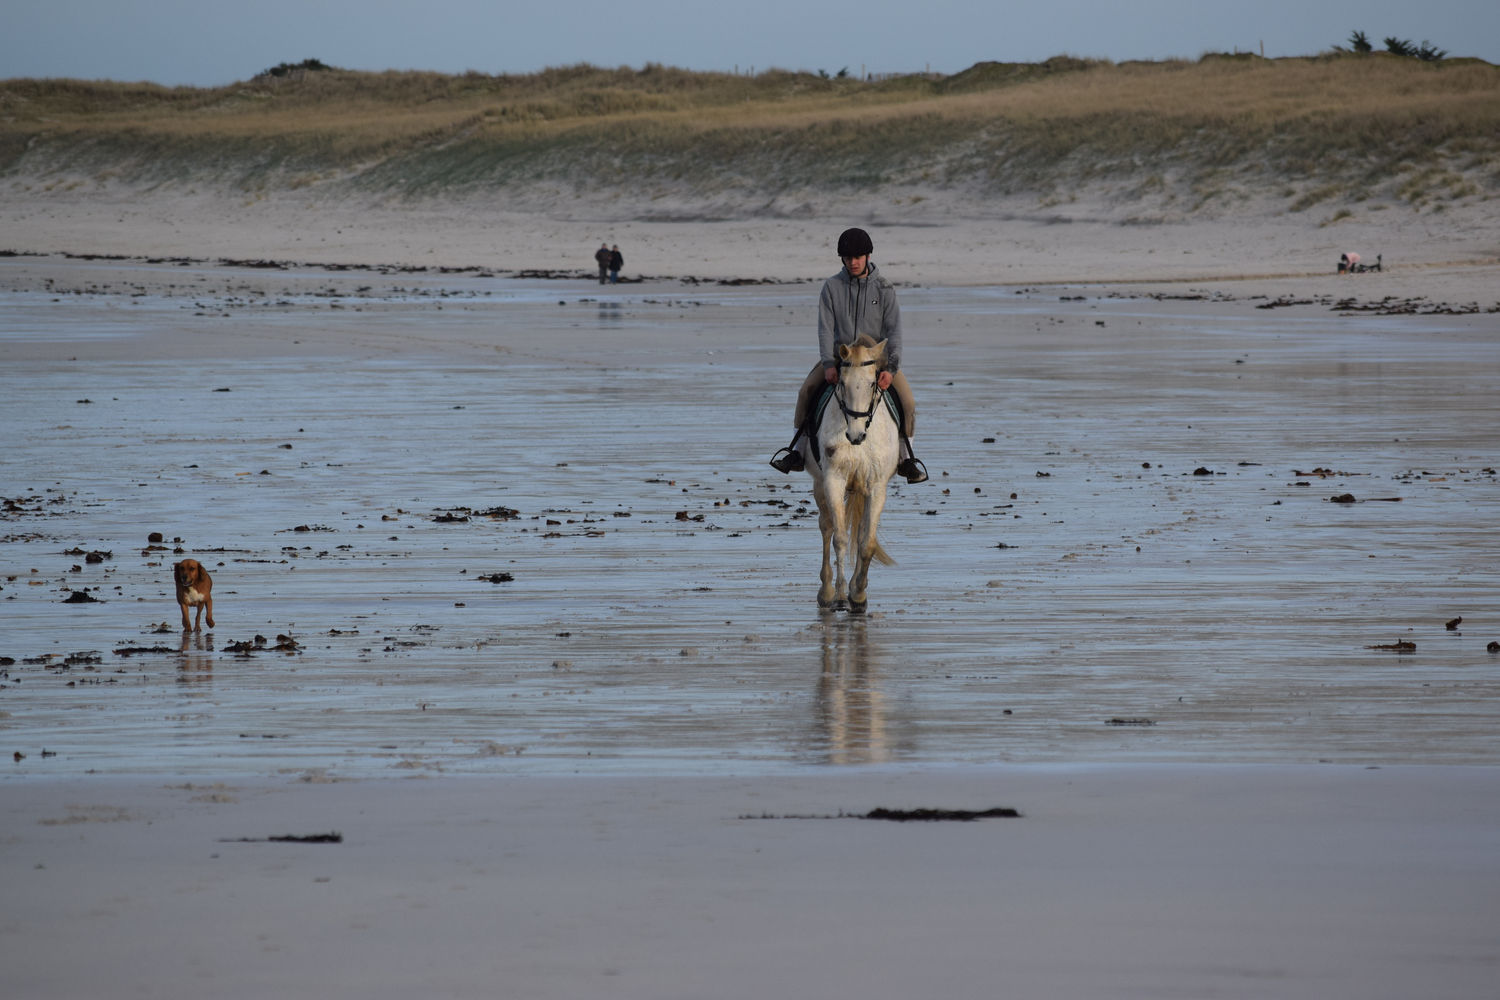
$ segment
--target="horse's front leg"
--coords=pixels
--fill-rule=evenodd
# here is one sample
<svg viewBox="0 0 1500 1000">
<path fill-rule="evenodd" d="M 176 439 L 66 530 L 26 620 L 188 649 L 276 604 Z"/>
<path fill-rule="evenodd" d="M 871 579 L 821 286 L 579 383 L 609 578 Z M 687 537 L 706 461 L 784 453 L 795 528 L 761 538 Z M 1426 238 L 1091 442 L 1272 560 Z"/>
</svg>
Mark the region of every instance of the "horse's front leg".
<svg viewBox="0 0 1500 1000">
<path fill-rule="evenodd" d="M 823 539 L 823 559 L 820 577 L 821 585 L 818 597 L 820 607 L 842 611 L 846 606 L 845 561 L 847 557 L 847 531 L 844 483 L 838 482 L 831 485 L 825 479 L 818 500 L 820 527 Z M 832 552 L 832 560 L 830 565 L 830 548 Z"/>
<path fill-rule="evenodd" d="M 820 588 L 818 594 L 818 603 L 820 607 L 826 608 L 831 606 L 834 600 L 833 571 L 831 561 L 831 535 L 828 515 L 820 510 L 819 523 L 822 539 L 822 559 L 820 573 Z"/>
<path fill-rule="evenodd" d="M 820 573 L 820 588 L 818 594 L 818 605 L 823 608 L 829 607 L 834 600 L 833 571 L 831 563 L 831 524 L 826 493 L 820 480 L 814 480 L 814 497 L 818 511 L 819 526 L 822 540 L 822 559 Z"/>
</svg>

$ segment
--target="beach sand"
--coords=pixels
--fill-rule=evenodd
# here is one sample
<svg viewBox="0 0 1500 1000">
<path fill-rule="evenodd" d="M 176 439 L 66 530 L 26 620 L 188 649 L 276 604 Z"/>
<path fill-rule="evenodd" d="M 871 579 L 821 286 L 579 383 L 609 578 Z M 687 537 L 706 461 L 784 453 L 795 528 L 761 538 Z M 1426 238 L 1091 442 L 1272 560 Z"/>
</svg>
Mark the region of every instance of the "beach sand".
<svg viewBox="0 0 1500 1000">
<path fill-rule="evenodd" d="M 1141 227 L 1017 218 L 873 228 L 877 262 L 901 289 L 930 485 L 893 488 L 881 536 L 901 567 L 876 569 L 865 620 L 816 612 L 817 537 L 805 477 L 782 478 L 763 463 L 788 434 L 790 393 L 811 348 L 814 297 L 843 221 L 701 222 L 558 221 L 470 208 L 370 211 L 281 199 L 245 204 L 183 199 L 0 199 L 0 304 L 0 386 L 6 424 L 0 723 L 10 770 L 0 781 L 0 963 L 8 996 L 992 997 L 1470 997 L 1488 994 L 1500 956 L 1500 653 L 1500 575 L 1492 561 L 1500 501 L 1496 230 L 1416 215 L 1360 230 L 1273 219 Z M 211 564 L 219 624 L 211 636 L 178 637 L 169 564 L 185 554 Z M 876 808 L 1017 809 L 1016 818 L 904 823 L 854 818 Z M 604 289 L 585 277 L 599 241 L 620 242 L 633 283 Z M 1335 278 L 1339 250 L 1384 254 L 1383 273 Z M 294 650 L 229 652 L 256 635 L 291 637 Z M 339 843 L 270 841 L 338 832 Z"/>
<path fill-rule="evenodd" d="M 1499 791 L 1494 768 L 1047 767 L 907 772 L 866 770 L 752 778 L 443 778 L 312 784 L 256 779 L 215 782 L 90 778 L 6 783 L 4 833 L 5 916 L 0 941 L 11 996 L 334 997 L 907 997 L 1482 997 L 1494 985 Z M 1022 816 L 961 822 L 895 822 L 837 817 L 879 808 L 1016 809 Z M 336 833 L 342 843 L 273 842 L 265 838 Z"/>
<path fill-rule="evenodd" d="M 1381 294 L 1495 306 L 1500 268 L 1500 211 L 1479 206 L 1456 213 L 1365 209 L 1335 224 L 1323 224 L 1316 215 L 1283 212 L 1270 203 L 1245 205 L 1230 215 L 1131 224 L 1127 205 L 1081 203 L 1044 210 L 1023 201 L 971 203 L 953 192 L 873 224 L 855 202 L 848 217 L 652 221 L 604 215 L 599 200 L 579 207 L 580 217 L 534 212 L 502 200 L 397 204 L 329 199 L 293 191 L 267 197 L 173 190 L 150 192 L 102 188 L 75 196 L 31 192 L 0 197 L 0 250 L 418 267 L 596 272 L 592 255 L 601 242 L 622 245 L 626 276 L 721 279 L 820 280 L 838 269 L 836 236 L 848 224 L 868 225 L 875 238 L 875 262 L 900 284 L 953 286 L 1082 283 L 1198 283 L 1276 295 L 1309 278 L 1319 287 L 1334 274 L 1340 254 L 1353 249 L 1368 263 L 1384 258 Z"/>
</svg>

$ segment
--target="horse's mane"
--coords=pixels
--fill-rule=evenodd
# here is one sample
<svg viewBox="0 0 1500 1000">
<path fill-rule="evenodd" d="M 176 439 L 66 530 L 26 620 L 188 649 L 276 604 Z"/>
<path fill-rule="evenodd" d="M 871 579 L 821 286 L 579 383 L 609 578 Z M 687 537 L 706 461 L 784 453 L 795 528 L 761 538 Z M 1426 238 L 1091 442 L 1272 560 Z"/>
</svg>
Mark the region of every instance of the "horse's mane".
<svg viewBox="0 0 1500 1000">
<path fill-rule="evenodd" d="M 853 347 L 859 347 L 874 348 L 879 346 L 884 343 L 875 339 L 866 333 L 860 333 L 857 338 L 850 346 Z"/>
</svg>

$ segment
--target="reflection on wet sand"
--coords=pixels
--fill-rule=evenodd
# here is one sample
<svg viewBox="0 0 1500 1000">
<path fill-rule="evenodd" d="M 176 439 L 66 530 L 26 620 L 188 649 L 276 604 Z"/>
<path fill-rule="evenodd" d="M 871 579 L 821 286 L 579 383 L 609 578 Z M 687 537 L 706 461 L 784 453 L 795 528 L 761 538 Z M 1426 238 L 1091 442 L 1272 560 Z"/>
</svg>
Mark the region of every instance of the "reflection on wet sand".
<svg viewBox="0 0 1500 1000">
<path fill-rule="evenodd" d="M 925 330 L 922 367 L 933 372 L 925 447 L 941 460 L 931 484 L 893 486 L 881 538 L 900 563 L 863 619 L 814 613 L 818 531 L 806 477 L 784 477 L 764 464 L 782 432 L 786 371 L 805 367 L 805 291 L 693 292 L 702 309 L 635 295 L 603 307 L 541 285 L 515 299 L 438 312 L 397 295 L 348 311 L 297 305 L 223 318 L 191 296 L 0 294 L 0 311 L 26 318 L 0 340 L 0 399 L 11 401 L 0 544 L 9 569 L 0 575 L 0 717 L 18 768 L 70 769 L 215 774 L 334 768 L 342 778 L 417 768 L 448 773 L 742 772 L 809 765 L 1118 761 L 1494 763 L 1500 712 L 1500 602 L 1493 557 L 1500 490 L 1500 361 L 1488 317 L 1352 319 L 1206 303 L 915 288 L 907 301 Z M 145 609 L 167 607 L 160 551 L 133 552 L 146 524 L 184 536 L 183 553 L 212 561 L 240 626 L 174 642 Z M 74 549 L 115 551 L 117 558 L 74 568 Z"/>
<path fill-rule="evenodd" d="M 888 762 L 894 757 L 887 697 L 880 687 L 885 652 L 870 643 L 866 620 L 861 617 L 838 616 L 825 611 L 821 639 L 822 668 L 819 676 L 815 706 L 819 745 L 825 749 L 825 762 L 836 764 L 860 764 Z"/>
<path fill-rule="evenodd" d="M 200 632 L 183 632 L 181 639 L 180 651 L 182 655 L 177 677 L 179 684 L 205 683 L 212 680 L 213 660 L 213 647 L 211 635 Z"/>
</svg>

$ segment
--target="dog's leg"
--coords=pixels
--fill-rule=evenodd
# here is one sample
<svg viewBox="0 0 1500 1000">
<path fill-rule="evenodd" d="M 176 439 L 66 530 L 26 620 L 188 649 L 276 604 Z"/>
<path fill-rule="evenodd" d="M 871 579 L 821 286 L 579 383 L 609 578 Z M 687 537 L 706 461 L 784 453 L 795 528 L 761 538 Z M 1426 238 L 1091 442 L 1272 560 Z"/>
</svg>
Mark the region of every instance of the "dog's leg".
<svg viewBox="0 0 1500 1000">
<path fill-rule="evenodd" d="M 212 599 L 210 594 L 206 594 L 204 600 L 204 608 L 206 615 L 207 624 L 210 629 L 214 628 L 215 623 L 213 618 Z"/>
<path fill-rule="evenodd" d="M 189 615 L 189 606 L 185 603 L 180 603 L 179 606 L 181 611 L 182 621 L 182 627 L 184 631 L 191 631 L 192 628 Z"/>
</svg>

